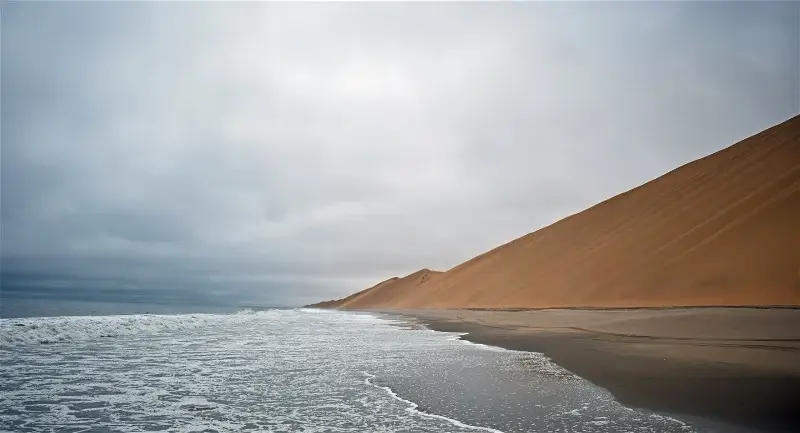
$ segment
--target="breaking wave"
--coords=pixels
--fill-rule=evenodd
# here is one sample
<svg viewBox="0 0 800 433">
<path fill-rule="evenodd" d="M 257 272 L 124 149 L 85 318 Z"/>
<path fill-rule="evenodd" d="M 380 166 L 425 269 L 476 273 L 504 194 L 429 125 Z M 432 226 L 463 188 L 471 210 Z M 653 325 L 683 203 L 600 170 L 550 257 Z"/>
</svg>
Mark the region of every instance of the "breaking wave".
<svg viewBox="0 0 800 433">
<path fill-rule="evenodd" d="M 464 423 L 453 418 L 448 417 L 419 410 L 419 404 L 401 397 L 389 387 L 377 385 L 372 381 L 377 377 L 369 372 L 363 372 L 366 377 L 364 381 L 365 384 L 383 390 L 394 399 L 408 405 L 408 406 L 405 410 L 410 413 L 423 417 L 431 418 L 444 421 L 456 427 L 469 430 L 473 430 L 484 431 L 492 433 L 505 433 L 500 430 L 488 427 L 477 426 Z"/>
<path fill-rule="evenodd" d="M 235 322 L 244 322 L 280 312 L 272 310 L 258 311 L 246 309 L 229 315 L 209 314 L 195 314 L 163 315 L 147 314 L 104 316 L 76 316 L 0 319 L 0 347 L 4 347 L 31 344 L 50 344 L 127 336 L 160 334 L 209 327 L 223 326 Z"/>
</svg>

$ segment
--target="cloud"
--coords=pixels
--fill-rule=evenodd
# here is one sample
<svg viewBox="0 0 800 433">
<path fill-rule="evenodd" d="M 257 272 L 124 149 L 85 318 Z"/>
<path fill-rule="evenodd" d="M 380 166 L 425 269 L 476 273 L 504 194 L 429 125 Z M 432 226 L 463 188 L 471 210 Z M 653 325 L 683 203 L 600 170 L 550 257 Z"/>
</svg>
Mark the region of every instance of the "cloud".
<svg viewBox="0 0 800 433">
<path fill-rule="evenodd" d="M 90 279 L 113 261 L 106 290 L 124 290 L 130 280 L 141 289 L 167 287 L 197 294 L 220 293 L 235 301 L 289 304 L 342 295 L 380 279 L 426 267 L 444 269 L 725 146 L 798 113 L 800 54 L 797 3 L 473 3 L 451 4 L 159 3 L 16 3 L 4 4 L 2 30 L 2 248 L 4 269 L 39 273 L 68 261 L 70 275 Z"/>
</svg>

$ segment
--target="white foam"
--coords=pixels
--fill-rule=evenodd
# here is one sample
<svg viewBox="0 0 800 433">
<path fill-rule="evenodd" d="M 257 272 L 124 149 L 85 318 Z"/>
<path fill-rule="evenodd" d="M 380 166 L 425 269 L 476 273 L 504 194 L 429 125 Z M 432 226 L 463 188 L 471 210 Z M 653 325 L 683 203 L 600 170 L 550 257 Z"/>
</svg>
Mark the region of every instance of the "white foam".
<svg viewBox="0 0 800 433">
<path fill-rule="evenodd" d="M 398 395 L 389 387 L 376 385 L 372 381 L 376 376 L 367 372 L 363 372 L 367 377 L 364 382 L 368 385 L 385 390 L 390 396 L 397 400 L 409 405 L 406 411 L 419 416 L 446 421 L 456 427 L 472 430 L 485 431 L 495 433 L 504 433 L 502 431 L 488 427 L 477 426 L 464 423 L 460 421 L 440 415 L 424 412 L 418 410 L 418 404 L 403 398 Z"/>
<path fill-rule="evenodd" d="M 152 334 L 193 329 L 210 326 L 218 326 L 223 323 L 223 319 L 231 321 L 248 321 L 264 315 L 274 314 L 273 310 L 258 312 L 246 310 L 232 315 L 201 314 L 161 315 L 139 314 L 133 315 L 99 316 L 72 316 L 29 318 L 0 319 L 0 347 L 30 344 L 48 344 L 90 340 L 101 338 L 110 338 L 133 335 Z"/>
<path fill-rule="evenodd" d="M 297 309 L 297 311 L 305 313 L 318 314 L 336 314 L 335 310 L 316 308 L 306 307 L 301 308 Z"/>
<path fill-rule="evenodd" d="M 605 420 L 595 419 L 597 420 L 589 421 L 586 423 L 589 424 L 597 426 L 604 426 L 610 424 L 610 421 L 606 420 Z"/>
<path fill-rule="evenodd" d="M 440 415 L 426 413 L 413 402 L 398 397 L 392 389 L 372 384 L 377 378 L 362 371 L 386 372 L 387 380 L 406 374 L 406 368 L 420 368 L 421 379 L 437 373 L 438 368 L 469 366 L 497 369 L 497 375 L 531 378 L 520 392 L 530 389 L 532 398 L 539 395 L 570 396 L 567 404 L 538 405 L 544 431 L 621 431 L 685 433 L 688 429 L 639 411 L 622 411 L 609 396 L 582 382 L 525 372 L 546 370 L 551 363 L 543 355 L 526 352 L 482 353 L 485 347 L 452 341 L 458 333 L 412 332 L 391 325 L 386 318 L 335 310 L 319 314 L 298 310 L 243 311 L 227 315 L 195 314 L 170 316 L 156 315 L 14 319 L 0 320 L 0 345 L 19 345 L 0 352 L 0 376 L 8 383 L 0 409 L 0 427 L 15 421 L 14 431 L 42 432 L 63 429 L 113 428 L 133 432 L 148 426 L 175 432 L 190 432 L 208 429 L 232 433 L 250 429 L 275 432 L 350 433 L 354 431 L 496 432 L 500 430 L 471 425 Z M 499 428 L 519 429 L 514 422 L 498 418 Z M 582 417 L 560 414 L 580 406 Z M 63 344 L 31 344 L 50 339 L 67 342 Z M 449 377 L 455 384 L 470 377 Z M 93 340 L 102 336 L 119 336 L 111 339 Z"/>
<path fill-rule="evenodd" d="M 462 333 L 452 338 L 452 339 L 460 342 L 466 344 L 483 349 L 484 350 L 499 352 L 505 352 L 510 350 L 501 347 L 484 344 L 480 343 L 476 343 L 462 338 L 460 338 L 464 336 L 469 334 L 467 333 Z"/>
<path fill-rule="evenodd" d="M 578 379 L 579 377 L 553 362 L 550 358 L 539 352 L 520 351 L 479 343 L 477 343 L 461 338 L 469 333 L 460 333 L 448 340 L 456 341 L 483 350 L 497 352 L 509 352 L 525 354 L 528 365 L 536 370 L 537 372 L 553 376 Z"/>
</svg>

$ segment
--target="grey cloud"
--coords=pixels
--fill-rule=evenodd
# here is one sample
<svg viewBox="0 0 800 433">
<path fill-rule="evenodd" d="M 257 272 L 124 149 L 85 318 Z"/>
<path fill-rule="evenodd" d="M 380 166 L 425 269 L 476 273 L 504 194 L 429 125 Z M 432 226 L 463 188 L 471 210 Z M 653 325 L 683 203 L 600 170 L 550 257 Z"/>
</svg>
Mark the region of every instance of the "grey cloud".
<svg viewBox="0 0 800 433">
<path fill-rule="evenodd" d="M 2 33 L 2 249 L 4 270 L 44 274 L 45 269 L 109 284 L 108 290 L 160 290 L 164 287 L 229 300 L 289 304 L 342 295 L 378 280 L 425 267 L 445 269 L 497 245 L 548 224 L 798 113 L 800 90 L 798 3 L 759 2 L 366 4 L 33 2 L 4 4 Z"/>
</svg>

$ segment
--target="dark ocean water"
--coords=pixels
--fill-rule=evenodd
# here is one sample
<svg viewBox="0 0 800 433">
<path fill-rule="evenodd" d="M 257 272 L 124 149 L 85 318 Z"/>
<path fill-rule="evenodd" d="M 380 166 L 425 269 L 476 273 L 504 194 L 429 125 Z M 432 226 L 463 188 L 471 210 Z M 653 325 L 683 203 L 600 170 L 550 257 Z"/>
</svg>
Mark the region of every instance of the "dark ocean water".
<svg viewBox="0 0 800 433">
<path fill-rule="evenodd" d="M 307 309 L 276 309 L 260 311 L 164 314 L 130 314 L 11 318 L 0 319 L 0 430 L 18 432 L 103 432 L 107 431 L 234 432 L 245 431 L 294 432 L 692 432 L 694 428 L 672 418 L 621 406 L 606 392 L 549 362 L 541 354 L 509 351 L 466 343 L 453 334 L 429 331 L 388 317 Z"/>
</svg>

